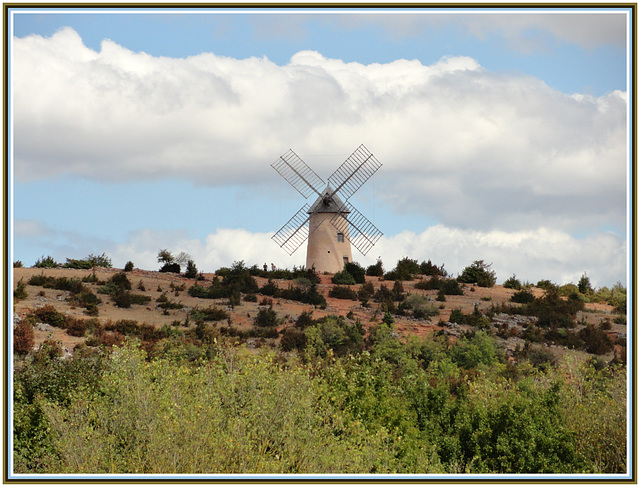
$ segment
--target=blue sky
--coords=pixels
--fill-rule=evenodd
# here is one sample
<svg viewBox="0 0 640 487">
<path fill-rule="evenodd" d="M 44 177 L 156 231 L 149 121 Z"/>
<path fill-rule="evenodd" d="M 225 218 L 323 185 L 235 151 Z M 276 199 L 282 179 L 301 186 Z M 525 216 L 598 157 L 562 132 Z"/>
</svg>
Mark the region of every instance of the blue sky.
<svg viewBox="0 0 640 487">
<path fill-rule="evenodd" d="M 268 166 L 291 147 L 324 179 L 363 142 L 384 166 L 351 200 L 386 235 L 367 256 L 353 255 L 365 265 L 380 256 L 389 270 L 401 256 L 437 262 L 454 275 L 475 259 L 492 262 L 500 281 L 514 274 L 524 280 L 576 281 L 585 271 L 595 284 L 608 285 L 627 280 L 627 191 L 628 18 L 626 9 L 476 10 L 388 9 L 134 10 L 11 9 L 12 44 L 13 172 L 14 259 L 31 266 L 42 254 L 61 260 L 106 252 L 118 267 L 131 260 L 141 268 L 156 268 L 155 256 L 160 248 L 191 254 L 201 270 L 210 271 L 239 259 L 251 264 L 269 261 L 285 268 L 304 263 L 304 247 L 290 257 L 269 239 L 305 201 Z"/>
</svg>

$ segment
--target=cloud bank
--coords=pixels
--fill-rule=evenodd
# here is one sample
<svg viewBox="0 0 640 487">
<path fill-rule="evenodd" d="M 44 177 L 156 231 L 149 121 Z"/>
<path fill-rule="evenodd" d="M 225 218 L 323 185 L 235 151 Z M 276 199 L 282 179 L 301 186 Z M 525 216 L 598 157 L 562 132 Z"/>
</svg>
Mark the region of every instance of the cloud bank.
<svg viewBox="0 0 640 487">
<path fill-rule="evenodd" d="M 380 255 L 386 270 L 391 270 L 400 258 L 407 257 L 421 261 L 431 260 L 437 266 L 444 265 L 446 271 L 454 277 L 475 260 L 485 260 L 496 272 L 499 284 L 514 274 L 522 281 L 535 283 L 544 278 L 560 284 L 577 283 L 583 273 L 587 274 L 594 286 L 610 286 L 619 281 L 626 285 L 627 250 L 625 241 L 613 235 L 605 233 L 581 239 L 575 238 L 565 232 L 542 228 L 519 232 L 483 231 L 466 231 L 437 224 L 420 233 L 404 232 L 394 236 L 384 236 L 366 258 L 354 250 L 354 260 L 365 266 L 373 264 Z M 123 267 L 127 261 L 133 261 L 136 267 L 149 270 L 158 269 L 157 254 L 160 249 L 168 249 L 175 255 L 184 251 L 194 259 L 200 271 L 209 272 L 241 260 L 248 266 L 274 263 L 280 268 L 291 268 L 305 265 L 305 246 L 301 247 L 293 256 L 288 256 L 271 240 L 272 232 L 256 233 L 241 229 L 220 228 L 202 240 L 191 237 L 187 232 L 161 231 L 148 229 L 132 232 L 124 242 L 97 240 L 77 233 L 61 232 L 33 221 L 21 221 L 16 224 L 16 236 L 37 246 L 41 239 L 45 238 L 56 243 L 52 248 L 52 256 L 59 262 L 64 262 L 67 257 L 82 258 L 91 253 L 95 254 L 108 253 L 116 267 Z M 537 263 L 532 269 L 531 262 Z"/>
<path fill-rule="evenodd" d="M 258 185 L 275 181 L 268 165 L 290 147 L 300 154 L 348 154 L 362 142 L 384 163 L 384 178 L 377 179 L 385 202 L 399 212 L 418 211 L 447 225 L 482 229 L 547 227 L 578 231 L 586 226 L 610 224 L 624 227 L 626 164 L 626 93 L 614 92 L 598 98 L 555 91 L 536 78 L 488 72 L 468 57 L 444 58 L 430 67 L 411 60 L 365 65 L 326 58 L 314 51 L 299 51 L 286 66 L 277 66 L 266 58 L 232 59 L 208 53 L 182 59 L 157 57 L 133 52 L 106 39 L 98 53 L 86 47 L 76 32 L 67 27 L 49 38 L 31 36 L 14 40 L 13 61 L 15 172 L 18 181 L 72 174 L 98 180 L 124 181 L 158 178 L 181 178 L 212 186 L 229 184 Z M 325 176 L 332 172 L 337 162 L 330 160 L 316 169 Z"/>
</svg>

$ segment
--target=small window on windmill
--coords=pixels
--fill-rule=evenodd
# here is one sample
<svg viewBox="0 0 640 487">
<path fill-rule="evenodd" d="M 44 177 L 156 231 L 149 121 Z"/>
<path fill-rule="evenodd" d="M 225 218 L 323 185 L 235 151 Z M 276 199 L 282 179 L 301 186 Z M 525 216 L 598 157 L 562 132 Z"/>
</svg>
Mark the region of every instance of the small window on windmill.
<svg viewBox="0 0 640 487">
<path fill-rule="evenodd" d="M 345 242 L 344 241 L 344 234 L 342 232 L 338 232 L 340 233 L 337 233 L 337 241 L 341 243 Z"/>
<path fill-rule="evenodd" d="M 350 263 L 349 262 L 349 258 L 346 256 L 344 256 L 343 259 L 344 264 Z"/>
</svg>

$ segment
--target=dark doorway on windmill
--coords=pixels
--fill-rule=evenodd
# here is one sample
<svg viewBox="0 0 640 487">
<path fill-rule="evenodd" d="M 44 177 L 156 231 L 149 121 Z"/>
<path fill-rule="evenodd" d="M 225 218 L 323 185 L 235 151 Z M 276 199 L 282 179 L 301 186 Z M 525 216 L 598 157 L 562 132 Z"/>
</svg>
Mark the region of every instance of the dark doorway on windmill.
<svg viewBox="0 0 640 487">
<path fill-rule="evenodd" d="M 343 243 L 344 241 L 344 234 L 341 232 L 340 231 L 337 235 L 337 242 Z"/>
<path fill-rule="evenodd" d="M 344 256 L 343 259 L 344 264 L 350 263 L 349 262 L 349 260 L 347 256 Z"/>
</svg>

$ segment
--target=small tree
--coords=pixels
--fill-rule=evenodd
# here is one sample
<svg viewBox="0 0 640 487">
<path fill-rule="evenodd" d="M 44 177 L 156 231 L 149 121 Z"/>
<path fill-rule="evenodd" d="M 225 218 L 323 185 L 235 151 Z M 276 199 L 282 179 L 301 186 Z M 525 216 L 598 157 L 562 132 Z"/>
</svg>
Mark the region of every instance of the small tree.
<svg viewBox="0 0 640 487">
<path fill-rule="evenodd" d="M 581 294 L 585 295 L 594 293 L 593 292 L 593 288 L 591 286 L 590 280 L 587 276 L 585 272 L 581 277 L 578 283 L 578 290 Z"/>
<path fill-rule="evenodd" d="M 496 282 L 496 276 L 495 272 L 490 270 L 491 264 L 485 264 L 483 260 L 478 260 L 473 262 L 473 264 L 464 268 L 461 274 L 459 275 L 457 281 L 465 283 L 474 283 L 481 287 L 493 287 Z"/>
<path fill-rule="evenodd" d="M 519 290 L 523 287 L 522 286 L 521 282 L 516 278 L 515 273 L 513 276 L 504 281 L 503 286 L 504 288 L 511 289 Z"/>
<path fill-rule="evenodd" d="M 125 265 L 124 270 L 125 272 L 129 272 L 133 270 L 134 266 L 134 265 L 132 261 L 128 261 Z"/>
<path fill-rule="evenodd" d="M 161 249 L 158 253 L 157 258 L 158 262 L 164 264 L 169 263 L 173 263 L 174 259 L 173 255 L 166 249 Z"/>
<path fill-rule="evenodd" d="M 50 256 L 45 257 L 43 255 L 41 258 L 37 260 L 34 266 L 38 268 L 54 268 L 58 266 L 58 265 L 54 258 Z"/>
<path fill-rule="evenodd" d="M 20 355 L 26 355 L 32 350 L 35 344 L 35 338 L 33 328 L 31 324 L 27 320 L 23 320 L 15 327 L 13 332 L 14 336 L 14 351 Z"/>
<path fill-rule="evenodd" d="M 186 267 L 185 277 L 190 278 L 196 278 L 198 273 L 198 270 L 196 265 L 193 260 L 188 260 Z"/>
<path fill-rule="evenodd" d="M 376 264 L 369 266 L 366 271 L 366 275 L 371 276 L 375 276 L 379 277 L 384 275 L 384 272 L 382 260 L 378 257 Z"/>
<path fill-rule="evenodd" d="M 172 254 L 167 249 L 163 249 L 158 252 L 157 259 L 159 263 L 163 264 L 159 272 L 167 272 L 180 273 L 180 264 L 176 262 L 176 260 Z"/>
</svg>

